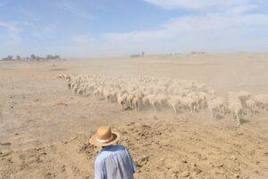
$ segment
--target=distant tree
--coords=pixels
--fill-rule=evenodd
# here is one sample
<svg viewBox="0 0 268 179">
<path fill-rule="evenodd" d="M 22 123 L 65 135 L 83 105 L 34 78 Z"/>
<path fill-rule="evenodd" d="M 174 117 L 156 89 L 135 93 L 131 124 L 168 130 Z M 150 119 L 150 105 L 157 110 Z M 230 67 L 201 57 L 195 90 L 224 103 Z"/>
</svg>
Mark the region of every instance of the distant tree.
<svg viewBox="0 0 268 179">
<path fill-rule="evenodd" d="M 60 59 L 60 56 L 59 55 L 55 55 L 54 58 L 56 59 Z"/>
<path fill-rule="evenodd" d="M 51 59 L 55 59 L 55 56 L 53 55 L 51 55 Z"/>
<path fill-rule="evenodd" d="M 37 57 L 33 54 L 29 57 L 31 57 L 31 59 L 35 60 L 36 58 Z"/>
<path fill-rule="evenodd" d="M 47 55 L 46 58 L 47 60 L 52 59 L 52 55 Z"/>
<path fill-rule="evenodd" d="M 21 58 L 18 54 L 16 57 L 16 60 L 21 60 Z"/>
<path fill-rule="evenodd" d="M 8 54 L 7 60 L 13 60 L 13 56 L 9 55 Z"/>
<path fill-rule="evenodd" d="M 41 57 L 37 56 L 36 55 L 35 60 L 39 61 L 41 59 L 39 58 Z"/>
</svg>

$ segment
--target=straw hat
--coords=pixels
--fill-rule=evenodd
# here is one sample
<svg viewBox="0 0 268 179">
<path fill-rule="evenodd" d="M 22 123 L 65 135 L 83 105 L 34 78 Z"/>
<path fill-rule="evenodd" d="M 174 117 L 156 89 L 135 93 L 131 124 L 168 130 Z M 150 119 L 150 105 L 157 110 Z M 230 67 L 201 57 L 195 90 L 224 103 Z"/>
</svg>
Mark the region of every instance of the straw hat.
<svg viewBox="0 0 268 179">
<path fill-rule="evenodd" d="M 110 127 L 100 127 L 94 135 L 90 138 L 89 143 L 96 146 L 108 146 L 114 144 L 119 141 L 120 135 L 118 133 L 114 132 L 112 132 Z"/>
</svg>

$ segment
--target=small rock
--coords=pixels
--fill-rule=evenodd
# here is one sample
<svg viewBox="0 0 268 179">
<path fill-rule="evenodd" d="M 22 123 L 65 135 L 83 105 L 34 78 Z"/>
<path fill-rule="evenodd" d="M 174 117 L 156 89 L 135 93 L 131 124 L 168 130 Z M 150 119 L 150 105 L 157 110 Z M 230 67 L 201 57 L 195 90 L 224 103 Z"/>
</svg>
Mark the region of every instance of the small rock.
<svg viewBox="0 0 268 179">
<path fill-rule="evenodd" d="M 231 158 L 231 160 L 237 160 L 236 156 L 233 155 L 229 158 Z"/>
<path fill-rule="evenodd" d="M 181 162 L 183 163 L 187 163 L 187 160 L 184 159 L 183 158 Z"/>
<path fill-rule="evenodd" d="M 187 171 L 185 171 L 181 173 L 182 178 L 183 177 L 187 177 L 190 176 L 190 173 Z"/>
<path fill-rule="evenodd" d="M 5 146 L 10 146 L 12 144 L 9 142 L 5 142 L 1 143 L 0 141 L 0 145 Z"/>
<path fill-rule="evenodd" d="M 205 156 L 201 156 L 200 159 L 201 160 L 207 160 L 209 159 Z"/>
<path fill-rule="evenodd" d="M 197 164 L 196 163 L 192 163 L 191 165 L 193 168 L 197 167 Z"/>
<path fill-rule="evenodd" d="M 256 151 L 254 150 L 253 150 L 248 153 L 251 155 L 255 155 Z"/>
<path fill-rule="evenodd" d="M 47 174 L 46 172 L 46 177 L 49 178 L 55 178 L 56 175 L 50 172 L 48 172 Z"/>
<path fill-rule="evenodd" d="M 197 168 L 195 168 L 194 171 L 195 175 L 197 175 L 201 173 L 203 171 L 201 169 Z"/>
<path fill-rule="evenodd" d="M 238 132 L 237 135 L 244 135 L 244 133 L 242 132 Z"/>
<path fill-rule="evenodd" d="M 142 156 L 138 158 L 136 163 L 138 167 L 141 167 L 145 165 L 149 160 L 149 156 Z"/>
<path fill-rule="evenodd" d="M 61 172 L 65 172 L 66 170 L 66 166 L 64 164 L 61 168 Z"/>
<path fill-rule="evenodd" d="M 214 171 L 215 175 L 222 175 L 226 173 L 224 171 L 216 170 L 218 171 Z"/>
<path fill-rule="evenodd" d="M 238 172 L 239 170 L 240 172 L 240 168 L 236 168 L 235 166 L 234 171 Z"/>
<path fill-rule="evenodd" d="M 241 175 L 237 174 L 236 173 L 235 178 L 240 178 L 240 176 Z"/>
<path fill-rule="evenodd" d="M 214 165 L 219 168 L 220 168 L 224 166 L 224 164 L 222 163 L 218 163 Z"/>
<path fill-rule="evenodd" d="M 68 106 L 68 104 L 63 102 L 59 102 L 55 104 L 58 106 Z"/>
<path fill-rule="evenodd" d="M 12 151 L 9 151 L 5 152 L 0 152 L 0 157 L 6 157 L 12 154 Z"/>
</svg>

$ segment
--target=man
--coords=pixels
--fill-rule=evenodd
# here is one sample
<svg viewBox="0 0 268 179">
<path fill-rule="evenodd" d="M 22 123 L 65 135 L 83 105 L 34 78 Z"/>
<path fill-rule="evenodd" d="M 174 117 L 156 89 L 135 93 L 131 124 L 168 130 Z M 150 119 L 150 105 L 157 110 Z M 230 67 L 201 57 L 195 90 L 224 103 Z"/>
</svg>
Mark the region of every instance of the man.
<svg viewBox="0 0 268 179">
<path fill-rule="evenodd" d="M 120 145 L 117 144 L 118 140 L 119 140 L 120 136 L 117 132 L 112 132 L 110 127 L 101 127 L 97 130 L 96 134 L 91 137 L 89 142 L 91 144 L 102 148 L 100 152 L 97 156 L 95 162 L 95 179 L 133 179 L 133 175 L 136 171 L 136 167 L 129 152 L 128 151 L 124 146 Z"/>
</svg>

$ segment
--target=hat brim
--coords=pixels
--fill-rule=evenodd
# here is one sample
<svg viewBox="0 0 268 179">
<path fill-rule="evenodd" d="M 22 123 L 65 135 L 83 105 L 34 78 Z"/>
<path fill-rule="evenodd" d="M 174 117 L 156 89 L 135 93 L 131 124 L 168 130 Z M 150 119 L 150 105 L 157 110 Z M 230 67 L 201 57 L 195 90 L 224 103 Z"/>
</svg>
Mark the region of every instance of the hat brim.
<svg viewBox="0 0 268 179">
<path fill-rule="evenodd" d="M 96 134 L 92 136 L 89 140 L 89 143 L 95 146 L 102 147 L 112 145 L 118 142 L 120 138 L 120 137 L 119 133 L 115 132 L 112 132 L 112 136 L 113 136 L 111 140 L 112 141 L 106 142 L 108 143 L 103 143 L 98 141 L 97 138 Z"/>
</svg>

